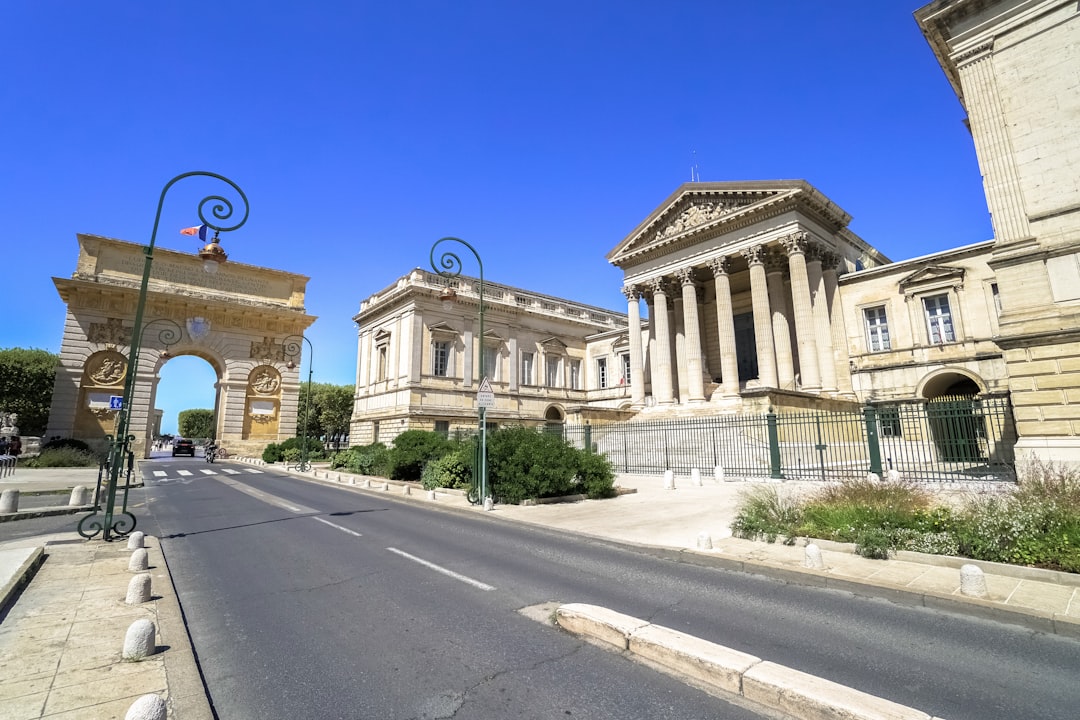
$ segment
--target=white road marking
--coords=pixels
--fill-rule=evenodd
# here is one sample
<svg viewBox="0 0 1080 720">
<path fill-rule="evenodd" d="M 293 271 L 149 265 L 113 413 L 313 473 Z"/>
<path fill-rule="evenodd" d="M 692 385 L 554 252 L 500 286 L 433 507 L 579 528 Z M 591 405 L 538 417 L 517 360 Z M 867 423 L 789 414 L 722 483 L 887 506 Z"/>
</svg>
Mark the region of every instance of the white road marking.
<svg viewBox="0 0 1080 720">
<path fill-rule="evenodd" d="M 178 470 L 177 473 L 182 476 L 191 476 L 193 473 L 189 471 L 185 470 Z"/>
<path fill-rule="evenodd" d="M 223 472 L 230 475 L 234 475 L 239 474 L 239 471 L 233 469 L 227 468 L 225 468 L 221 471 Z"/>
<path fill-rule="evenodd" d="M 247 468 L 246 467 L 245 472 L 253 474 L 263 474 L 263 471 L 257 469 L 251 468 Z"/>
<path fill-rule="evenodd" d="M 215 475 L 219 474 L 216 471 L 207 469 L 203 469 L 199 471 L 205 475 Z"/>
<path fill-rule="evenodd" d="M 156 470 L 152 472 L 155 477 L 166 477 L 168 472 L 160 470 Z"/>
<path fill-rule="evenodd" d="M 388 547 L 387 550 L 398 555 L 406 558 L 435 571 L 471 585 L 485 591 L 491 591 L 495 589 L 494 587 L 455 572 L 392 547 Z"/>
<path fill-rule="evenodd" d="M 319 517 L 315 517 L 316 520 L 337 529 L 357 537 L 361 537 L 363 536 L 359 533 L 331 522 Z"/>
<path fill-rule="evenodd" d="M 217 480 L 239 491 L 250 495 L 269 504 L 285 509 L 298 514 L 315 514 L 317 511 L 312 508 L 287 502 L 273 495 L 232 480 L 218 476 Z"/>
</svg>

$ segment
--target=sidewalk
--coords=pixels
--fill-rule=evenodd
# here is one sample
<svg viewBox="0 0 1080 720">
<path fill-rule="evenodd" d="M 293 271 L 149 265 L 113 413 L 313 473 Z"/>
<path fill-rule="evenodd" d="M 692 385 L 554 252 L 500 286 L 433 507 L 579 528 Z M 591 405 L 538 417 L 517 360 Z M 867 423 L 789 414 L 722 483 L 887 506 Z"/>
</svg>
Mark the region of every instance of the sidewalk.
<svg viewBox="0 0 1080 720">
<path fill-rule="evenodd" d="M 124 542 L 86 541 L 73 532 L 0 544 L 0 586 L 29 582 L 0 623 L 0 702 L 5 720 L 123 718 L 131 704 L 143 694 L 156 694 L 166 700 L 172 720 L 209 720 L 212 716 L 198 673 L 169 574 L 156 539 L 147 537 L 153 598 L 140 606 L 127 606 L 124 599 L 132 573 L 126 569 L 131 553 Z M 1080 576 L 990 563 L 975 563 L 985 571 L 989 597 L 982 599 L 961 595 L 959 566 L 972 561 L 903 552 L 888 560 L 869 560 L 852 554 L 850 546 L 820 541 L 825 569 L 804 568 L 805 548 L 732 539 L 728 530 L 739 495 L 750 483 L 704 481 L 702 487 L 690 484 L 689 478 L 676 478 L 677 489 L 664 489 L 662 478 L 620 475 L 618 485 L 629 492 L 613 499 L 523 506 L 496 506 L 488 515 L 650 548 L 683 561 L 771 576 L 788 582 L 827 587 L 1022 625 L 1038 631 L 1080 638 Z M 320 469 L 304 474 L 307 478 L 407 502 L 432 503 L 458 511 L 484 513 L 458 493 L 438 493 L 434 500 L 415 484 L 405 484 Z M 158 651 L 139 663 L 121 662 L 125 629 L 139 617 L 155 622 Z M 83 471 L 55 471 L 22 478 L 22 489 L 94 484 Z"/>
</svg>

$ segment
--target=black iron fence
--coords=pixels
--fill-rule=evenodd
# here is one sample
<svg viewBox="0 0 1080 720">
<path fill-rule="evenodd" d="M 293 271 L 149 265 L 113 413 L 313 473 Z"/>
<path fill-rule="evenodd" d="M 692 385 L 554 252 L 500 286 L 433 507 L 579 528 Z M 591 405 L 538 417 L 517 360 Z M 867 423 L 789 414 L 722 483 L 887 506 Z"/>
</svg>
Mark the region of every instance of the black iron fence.
<svg viewBox="0 0 1080 720">
<path fill-rule="evenodd" d="M 907 479 L 928 482 L 1015 479 L 1013 450 L 1016 438 L 1011 408 L 1006 397 L 950 398 L 921 403 L 868 406 L 857 412 L 793 412 L 562 426 L 564 437 L 575 446 L 606 454 L 617 472 L 652 474 L 670 470 L 685 474 L 694 469 L 721 477 L 831 480 L 866 476 L 872 472 L 884 478 L 894 469 Z"/>
</svg>

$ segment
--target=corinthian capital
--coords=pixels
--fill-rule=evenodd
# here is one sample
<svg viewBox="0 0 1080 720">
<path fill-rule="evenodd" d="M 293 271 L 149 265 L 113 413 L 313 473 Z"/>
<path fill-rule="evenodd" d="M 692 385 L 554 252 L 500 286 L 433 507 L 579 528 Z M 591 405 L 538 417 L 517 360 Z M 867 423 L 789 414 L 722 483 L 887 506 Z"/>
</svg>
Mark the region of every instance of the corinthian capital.
<svg viewBox="0 0 1080 720">
<path fill-rule="evenodd" d="M 666 294 L 666 280 L 662 277 L 658 277 L 647 280 L 646 284 L 653 294 Z"/>
<path fill-rule="evenodd" d="M 763 265 L 767 256 L 767 251 L 765 245 L 757 245 L 740 251 L 750 266 L 759 265 Z"/>
<path fill-rule="evenodd" d="M 693 285 L 694 281 L 693 272 L 693 268 L 689 267 L 683 267 L 675 270 L 674 273 L 681 286 Z"/>
<path fill-rule="evenodd" d="M 641 296 L 639 288 L 635 285 L 630 284 L 622 287 L 621 291 L 629 302 L 638 300 Z"/>
<path fill-rule="evenodd" d="M 809 234 L 804 231 L 797 231 L 787 236 L 779 238 L 779 241 L 783 246 L 789 255 L 802 254 L 806 252 L 810 242 Z"/>
<path fill-rule="evenodd" d="M 714 275 L 729 274 L 730 270 L 730 256 L 721 256 L 708 261 L 708 266 Z"/>
</svg>

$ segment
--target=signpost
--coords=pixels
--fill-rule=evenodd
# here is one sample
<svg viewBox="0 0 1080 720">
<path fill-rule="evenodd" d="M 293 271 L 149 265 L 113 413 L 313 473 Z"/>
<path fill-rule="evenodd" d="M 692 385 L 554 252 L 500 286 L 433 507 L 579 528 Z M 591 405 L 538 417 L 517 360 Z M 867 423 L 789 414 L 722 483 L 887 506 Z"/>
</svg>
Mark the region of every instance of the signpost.
<svg viewBox="0 0 1080 720">
<path fill-rule="evenodd" d="M 486 409 L 495 407 L 495 400 L 492 388 L 488 378 L 484 377 L 481 382 L 477 394 L 477 407 Z"/>
<path fill-rule="evenodd" d="M 109 409 L 114 411 L 123 409 L 123 397 L 114 395 L 110 397 L 110 402 Z"/>
</svg>

